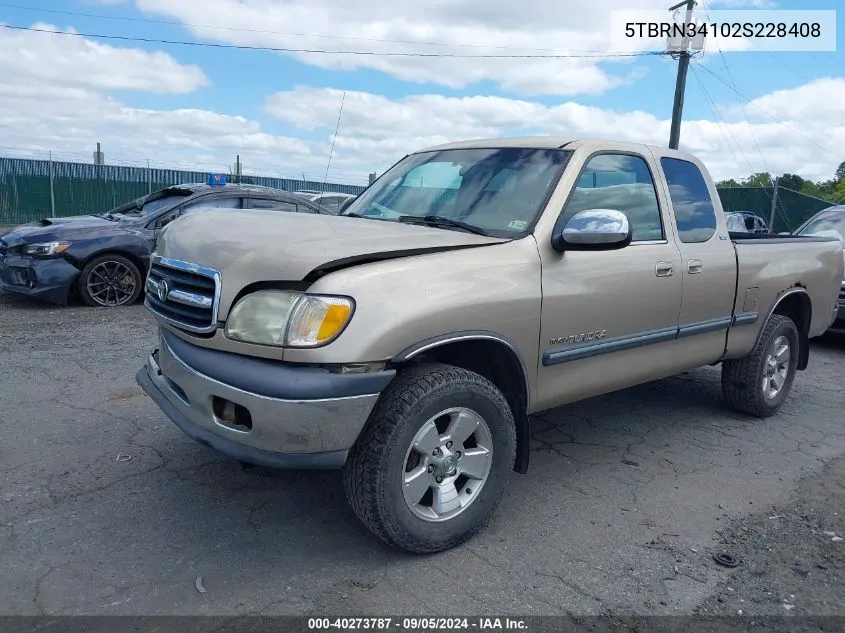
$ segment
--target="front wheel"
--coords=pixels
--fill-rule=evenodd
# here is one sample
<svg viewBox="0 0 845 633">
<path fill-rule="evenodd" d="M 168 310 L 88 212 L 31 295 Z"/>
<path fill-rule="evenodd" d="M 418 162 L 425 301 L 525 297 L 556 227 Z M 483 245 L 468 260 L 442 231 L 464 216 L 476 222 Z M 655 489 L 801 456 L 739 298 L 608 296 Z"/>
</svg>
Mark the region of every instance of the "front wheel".
<svg viewBox="0 0 845 633">
<path fill-rule="evenodd" d="M 344 469 L 344 484 L 348 500 L 359 519 L 375 534 L 390 545 L 415 553 L 431 553 L 451 548 L 467 540 L 484 527 L 503 497 L 514 463 L 516 448 L 515 424 L 507 400 L 493 384 L 482 376 L 460 368 L 439 364 L 420 365 L 400 373 L 376 406 Z"/>
<path fill-rule="evenodd" d="M 774 314 L 764 326 L 757 344 L 748 355 L 740 359 L 724 361 L 722 369 L 722 388 L 724 397 L 729 406 L 741 412 L 758 417 L 769 417 L 777 412 L 789 394 L 796 374 L 800 347 L 799 333 L 794 321 L 784 316 Z"/>
<path fill-rule="evenodd" d="M 138 267 L 130 260 L 124 256 L 113 254 L 109 254 L 94 258 L 84 266 L 79 276 L 78 283 L 79 294 L 86 304 L 92 306 L 115 307 L 129 305 L 137 301 L 142 289 L 142 275 Z"/>
</svg>

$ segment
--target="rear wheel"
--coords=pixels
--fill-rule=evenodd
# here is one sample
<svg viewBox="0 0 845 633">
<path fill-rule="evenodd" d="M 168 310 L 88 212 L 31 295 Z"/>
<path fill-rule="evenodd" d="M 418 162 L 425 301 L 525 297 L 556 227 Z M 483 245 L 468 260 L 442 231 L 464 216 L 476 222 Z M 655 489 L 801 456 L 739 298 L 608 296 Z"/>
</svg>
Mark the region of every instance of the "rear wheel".
<svg viewBox="0 0 845 633">
<path fill-rule="evenodd" d="M 777 412 L 789 394 L 796 374 L 800 347 L 800 341 L 798 329 L 792 320 L 782 315 L 772 315 L 764 327 L 759 340 L 752 351 L 744 358 L 724 361 L 722 368 L 722 388 L 724 397 L 729 406 L 741 412 L 758 417 L 768 417 Z"/>
<path fill-rule="evenodd" d="M 142 288 L 142 275 L 137 266 L 131 260 L 121 255 L 109 254 L 94 258 L 83 267 L 78 280 L 78 287 L 79 293 L 84 302 L 91 306 L 115 307 L 133 304 L 138 299 Z"/>
<path fill-rule="evenodd" d="M 470 538 L 485 525 L 502 499 L 514 464 L 516 444 L 514 420 L 506 399 L 494 385 L 478 374 L 448 365 L 432 364 L 417 367 L 400 374 L 381 398 L 344 469 L 344 485 L 349 502 L 359 519 L 377 536 L 393 546 L 415 553 L 430 553 L 448 549 Z"/>
</svg>

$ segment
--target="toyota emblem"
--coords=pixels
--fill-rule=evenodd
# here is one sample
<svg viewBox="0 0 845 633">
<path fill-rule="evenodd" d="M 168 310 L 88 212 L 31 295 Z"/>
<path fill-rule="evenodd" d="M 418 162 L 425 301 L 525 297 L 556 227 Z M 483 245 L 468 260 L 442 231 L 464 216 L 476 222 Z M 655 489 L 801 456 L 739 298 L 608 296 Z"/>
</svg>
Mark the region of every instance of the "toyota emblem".
<svg viewBox="0 0 845 633">
<path fill-rule="evenodd" d="M 164 280 L 160 280 L 158 284 L 157 291 L 157 295 L 160 301 L 165 302 L 167 298 L 169 291 L 168 283 Z"/>
</svg>

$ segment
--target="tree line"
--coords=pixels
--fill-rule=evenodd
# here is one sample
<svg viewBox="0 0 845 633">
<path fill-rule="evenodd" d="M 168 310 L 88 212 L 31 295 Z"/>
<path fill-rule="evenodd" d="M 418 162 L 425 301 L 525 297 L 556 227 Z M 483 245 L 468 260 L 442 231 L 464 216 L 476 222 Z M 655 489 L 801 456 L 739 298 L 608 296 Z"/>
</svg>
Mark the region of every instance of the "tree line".
<svg viewBox="0 0 845 633">
<path fill-rule="evenodd" d="M 845 202 L 845 160 L 836 170 L 833 178 L 829 180 L 814 181 L 805 179 L 795 174 L 787 173 L 777 177 L 777 186 L 820 198 L 833 203 L 840 203 Z M 717 188 L 746 187 L 773 187 L 775 179 L 769 172 L 759 172 L 739 181 L 732 179 L 723 180 L 717 183 Z"/>
</svg>

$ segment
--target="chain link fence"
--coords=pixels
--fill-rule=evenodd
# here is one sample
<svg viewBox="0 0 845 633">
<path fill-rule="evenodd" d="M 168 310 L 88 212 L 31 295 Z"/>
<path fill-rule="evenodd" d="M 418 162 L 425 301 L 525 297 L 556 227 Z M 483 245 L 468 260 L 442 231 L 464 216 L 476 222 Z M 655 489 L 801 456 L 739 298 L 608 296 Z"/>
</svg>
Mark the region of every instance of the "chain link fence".
<svg viewBox="0 0 845 633">
<path fill-rule="evenodd" d="M 108 211 L 122 204 L 167 186 L 208 181 L 209 172 L 205 172 L 27 159 L 0 157 L 0 224 L 11 225 L 20 224 L 48 217 L 63 217 Z M 344 193 L 356 195 L 363 190 L 363 186 L 258 176 L 227 176 L 228 181 L 265 186 L 291 191 L 306 189 Z"/>
</svg>

